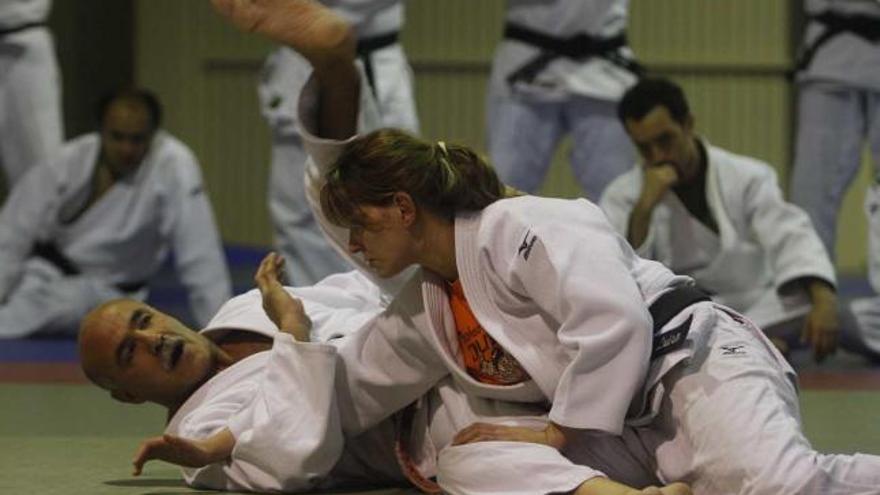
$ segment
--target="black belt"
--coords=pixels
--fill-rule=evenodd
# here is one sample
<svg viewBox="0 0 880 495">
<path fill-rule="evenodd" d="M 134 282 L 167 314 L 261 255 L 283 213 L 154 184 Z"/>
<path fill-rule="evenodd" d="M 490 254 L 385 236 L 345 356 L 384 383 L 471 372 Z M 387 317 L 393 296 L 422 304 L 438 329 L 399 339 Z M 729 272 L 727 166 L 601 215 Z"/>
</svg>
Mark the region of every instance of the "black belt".
<svg viewBox="0 0 880 495">
<path fill-rule="evenodd" d="M 378 99 L 378 95 L 376 91 L 374 70 L 372 62 L 370 58 L 371 53 L 398 43 L 399 32 L 395 31 L 386 34 L 362 38 L 358 40 L 356 50 L 358 57 L 362 59 L 366 76 L 370 87 L 374 95 Z"/>
<path fill-rule="evenodd" d="M 506 23 L 504 30 L 504 38 L 514 40 L 540 48 L 541 52 L 507 77 L 508 84 L 512 84 L 519 81 L 532 82 L 537 76 L 549 63 L 558 58 L 564 57 L 576 60 L 583 60 L 593 57 L 601 57 L 629 71 L 639 77 L 644 73 L 644 69 L 639 63 L 620 54 L 619 49 L 627 45 L 627 38 L 625 33 L 621 33 L 615 36 L 607 38 L 596 37 L 583 33 L 564 38 L 548 35 L 514 23 Z"/>
<path fill-rule="evenodd" d="M 81 274 L 80 269 L 51 242 L 36 242 L 33 248 L 32 256 L 40 257 L 51 263 L 67 276 L 73 276 Z M 147 281 L 140 281 L 138 282 L 126 282 L 114 284 L 116 288 L 123 292 L 129 293 L 139 291 L 147 286 Z"/>
<path fill-rule="evenodd" d="M 45 27 L 47 25 L 43 22 L 32 22 L 8 28 L 0 28 L 0 37 L 3 37 L 23 31 L 35 28 Z"/>
<path fill-rule="evenodd" d="M 653 320 L 653 328 L 652 359 L 663 355 L 681 347 L 684 343 L 692 321 L 692 316 L 688 317 L 682 324 L 661 334 L 663 327 L 675 316 L 688 307 L 698 302 L 712 300 L 703 290 L 693 286 L 683 286 L 667 291 L 651 304 L 649 311 Z"/>
<path fill-rule="evenodd" d="M 819 49 L 835 36 L 845 32 L 851 33 L 873 43 L 880 41 L 880 18 L 872 16 L 855 14 L 845 14 L 827 11 L 820 14 L 810 16 L 809 19 L 823 25 L 824 30 L 813 42 L 806 46 L 797 61 L 795 72 L 803 71 L 808 68 Z"/>
</svg>

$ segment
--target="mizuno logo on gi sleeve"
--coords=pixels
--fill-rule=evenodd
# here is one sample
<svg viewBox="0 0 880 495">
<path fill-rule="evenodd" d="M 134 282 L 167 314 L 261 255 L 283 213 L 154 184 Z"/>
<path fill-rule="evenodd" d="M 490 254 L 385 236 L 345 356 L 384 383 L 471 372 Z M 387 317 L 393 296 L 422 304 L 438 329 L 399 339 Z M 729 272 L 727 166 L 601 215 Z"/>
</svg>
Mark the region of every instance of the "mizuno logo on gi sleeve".
<svg viewBox="0 0 880 495">
<path fill-rule="evenodd" d="M 532 234 L 530 230 L 528 230 L 525 235 L 521 243 L 518 248 L 518 254 L 522 256 L 524 260 L 528 260 L 528 256 L 529 257 L 534 244 L 537 239 L 536 235 Z"/>
</svg>

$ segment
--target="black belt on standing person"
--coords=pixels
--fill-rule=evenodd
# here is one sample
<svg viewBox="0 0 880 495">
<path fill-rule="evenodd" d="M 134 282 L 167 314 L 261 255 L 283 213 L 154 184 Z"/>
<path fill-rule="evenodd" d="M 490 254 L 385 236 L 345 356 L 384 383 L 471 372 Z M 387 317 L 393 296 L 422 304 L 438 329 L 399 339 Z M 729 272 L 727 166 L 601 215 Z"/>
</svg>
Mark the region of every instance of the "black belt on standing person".
<svg viewBox="0 0 880 495">
<path fill-rule="evenodd" d="M 0 38 L 23 31 L 35 28 L 40 28 L 46 26 L 46 22 L 31 22 L 7 28 L 0 28 Z"/>
<path fill-rule="evenodd" d="M 821 24 L 824 29 L 818 37 L 805 47 L 799 57 L 794 71 L 799 72 L 808 68 L 819 49 L 834 37 L 847 31 L 872 43 L 880 42 L 880 18 L 872 16 L 855 14 L 846 14 L 827 11 L 822 13 L 809 16 L 809 20 Z"/>
<path fill-rule="evenodd" d="M 694 286 L 683 286 L 669 290 L 656 299 L 649 308 L 653 321 L 653 328 L 652 359 L 661 356 L 682 346 L 689 331 L 693 316 L 689 316 L 683 323 L 674 328 L 661 333 L 664 326 L 675 316 L 688 307 L 696 303 L 704 301 L 711 301 L 710 296 L 702 290 Z"/>
<path fill-rule="evenodd" d="M 375 82 L 375 74 L 372 62 L 370 57 L 371 53 L 376 51 L 398 43 L 399 33 L 398 31 L 375 36 L 365 37 L 358 40 L 356 51 L 359 58 L 363 61 L 365 73 L 371 90 L 376 98 L 378 98 Z"/>
<path fill-rule="evenodd" d="M 69 276 L 81 275 L 81 271 L 76 264 L 61 252 L 54 243 L 48 242 L 35 242 L 31 255 L 36 257 L 40 257 L 49 262 L 59 269 L 64 275 Z M 116 288 L 125 293 L 130 293 L 138 291 L 147 286 L 146 281 L 113 284 Z"/>
<path fill-rule="evenodd" d="M 557 58 L 564 57 L 576 60 L 584 60 L 594 57 L 603 58 L 627 70 L 640 78 L 645 72 L 644 67 L 634 60 L 620 54 L 619 49 L 627 45 L 627 38 L 625 32 L 608 38 L 597 37 L 584 33 L 578 34 L 564 38 L 548 35 L 514 23 L 506 23 L 504 30 L 504 38 L 521 42 L 539 48 L 541 52 L 514 71 L 507 78 L 507 82 L 512 85 L 517 82 L 531 83 L 548 64 Z"/>
</svg>

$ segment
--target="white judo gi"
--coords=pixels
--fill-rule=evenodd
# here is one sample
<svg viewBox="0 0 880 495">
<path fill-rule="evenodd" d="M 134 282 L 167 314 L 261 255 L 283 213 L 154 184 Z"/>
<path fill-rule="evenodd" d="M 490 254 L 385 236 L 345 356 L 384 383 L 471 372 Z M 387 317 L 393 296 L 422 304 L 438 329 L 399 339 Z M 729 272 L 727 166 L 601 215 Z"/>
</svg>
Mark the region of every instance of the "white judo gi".
<svg viewBox="0 0 880 495">
<path fill-rule="evenodd" d="M 801 51 L 801 67 L 796 75 L 798 86 L 798 114 L 794 166 L 791 179 L 791 199 L 810 215 L 823 242 L 834 258 L 838 215 L 843 197 L 860 168 L 863 149 L 866 143 L 873 160 L 875 183 L 880 176 L 880 78 L 880 6 L 878 0 L 803 0 L 808 19 Z M 874 219 L 880 212 L 869 206 L 880 201 L 880 192 L 874 184 L 866 196 L 866 212 L 872 237 L 880 236 L 875 230 L 880 221 Z M 862 20 L 851 20 L 854 30 L 837 30 L 835 24 L 848 16 L 860 16 Z M 872 246 L 868 256 L 872 267 L 880 264 L 880 246 Z"/>
<path fill-rule="evenodd" d="M 624 171 L 635 158 L 635 151 L 616 115 L 616 103 L 637 78 L 632 69 L 633 54 L 625 42 L 606 50 L 606 54 L 578 57 L 562 55 L 548 58 L 549 51 L 538 47 L 534 41 L 525 41 L 506 34 L 495 52 L 487 99 L 487 131 L 489 152 L 493 165 L 504 182 L 525 192 L 536 192 L 541 186 L 551 163 L 555 149 L 566 134 L 572 135 L 572 148 L 569 158 L 576 178 L 589 197 L 596 200 L 609 182 Z M 587 35 L 605 43 L 626 32 L 629 0 L 557 0 L 537 2 L 530 0 L 507 0 L 505 19 L 507 31 L 521 29 L 561 40 L 580 35 Z M 583 49 L 585 41 L 570 41 L 576 47 Z"/>
<path fill-rule="evenodd" d="M 292 282 L 296 285 L 312 285 L 329 274 L 349 270 L 348 266 L 325 241 L 306 201 L 302 178 L 306 157 L 297 128 L 296 103 L 300 90 L 311 72 L 308 62 L 289 48 L 281 47 L 271 53 L 264 64 L 258 91 L 262 113 L 272 130 L 272 153 L 268 189 L 268 206 L 273 225 L 276 249 L 282 254 L 289 266 L 296 267 Z M 384 126 L 401 128 L 417 134 L 418 123 L 413 92 L 413 76 L 402 47 L 392 36 L 399 32 L 403 22 L 404 6 L 400 0 L 386 0 L 366 2 L 351 0 L 324 0 L 324 4 L 333 9 L 353 24 L 360 42 L 359 59 L 372 75 L 371 89 L 378 100 Z"/>
<path fill-rule="evenodd" d="M 51 34 L 45 25 L 51 6 L 51 0 L 4 0 L 0 5 L 0 168 L 5 177 L 7 190 L 11 190 L 13 185 L 29 168 L 48 161 L 59 150 L 64 136 L 61 107 L 60 77 Z"/>
<path fill-rule="evenodd" d="M 188 290 L 192 312 L 199 321 L 205 322 L 230 295 L 231 284 L 210 204 L 204 190 L 200 169 L 192 152 L 182 143 L 164 131 L 158 131 L 144 159 L 135 172 L 117 182 L 91 206 L 83 210 L 91 192 L 93 174 L 100 151 L 99 134 L 87 134 L 66 143 L 53 162 L 32 168 L 14 188 L 0 216 L 0 337 L 19 337 L 38 333 L 75 332 L 82 316 L 97 305 L 110 299 L 124 297 L 145 298 L 147 283 L 172 250 L 181 281 Z"/>
<path fill-rule="evenodd" d="M 378 335 L 355 331 L 383 310 L 388 300 L 375 285 L 356 271 L 333 275 L 313 286 L 287 289 L 303 302 L 306 314 L 312 319 L 312 343 L 298 343 L 289 335 L 280 333 L 262 310 L 260 293 L 255 290 L 228 301 L 201 333 L 217 335 L 230 330 L 252 332 L 274 338 L 272 350 L 247 357 L 214 376 L 193 393 L 170 420 L 165 432 L 189 438 L 204 438 L 227 426 L 237 440 L 229 461 L 183 471 L 187 484 L 201 488 L 271 492 L 296 492 L 350 486 L 407 484 L 393 451 L 400 427 L 396 417 L 387 418 L 357 435 L 345 436 L 339 417 L 351 414 L 339 411 L 337 397 L 348 393 L 348 383 L 335 381 L 338 365 L 336 347 L 346 347 L 355 352 Z M 447 485 L 448 493 L 482 493 L 469 490 L 472 485 L 496 493 L 529 494 L 568 491 L 600 472 L 572 463 L 550 448 L 540 449 L 529 465 L 533 469 L 553 468 L 551 473 L 526 477 L 512 471 L 517 448 L 495 451 L 502 442 L 475 444 L 456 449 L 457 455 L 443 462 L 457 477 Z M 542 406 L 470 398 L 461 393 L 449 379 L 443 380 L 425 395 L 413 424 L 411 445 L 407 445 L 425 476 L 437 475 L 436 452 L 449 443 L 456 432 L 477 420 L 541 427 L 547 423 Z M 468 473 L 465 467 L 482 466 L 486 471 Z M 490 464 L 499 469 L 488 470 Z"/>
<path fill-rule="evenodd" d="M 518 361 L 532 379 L 509 387 L 477 382 L 464 370 L 444 284 L 437 276 L 423 270 L 410 279 L 394 301 L 363 332 L 371 337 L 358 346 L 339 348 L 351 392 L 340 397 L 342 428 L 350 434 L 365 430 L 424 393 L 427 386 L 448 373 L 460 389 L 469 396 L 516 402 L 551 403 L 549 419 L 562 426 L 621 436 L 630 454 L 662 481 L 685 481 L 698 493 L 819 493 L 828 494 L 875 493 L 880 483 L 880 457 L 825 455 L 815 452 L 801 431 L 795 374 L 757 327 L 730 309 L 711 302 L 695 303 L 676 313 L 654 337 L 648 306 L 671 290 L 691 283 L 689 277 L 677 276 L 658 263 L 638 257 L 621 236 L 616 233 L 598 207 L 586 201 L 524 197 L 497 201 L 480 212 L 459 214 L 455 220 L 456 264 L 468 303 L 483 328 Z M 313 161 L 311 179 L 319 180 L 346 143 L 314 137 L 315 86 L 306 84 L 299 106 L 305 144 Z M 339 244 L 348 240 L 345 229 L 325 224 L 325 231 Z M 567 453 L 573 460 L 588 441 L 578 438 Z M 457 454 L 458 446 L 440 451 L 440 465 Z M 439 472 L 440 485 L 461 471 Z M 682 342 L 658 356 L 651 355 L 671 342 Z M 528 445 L 523 445 L 518 460 L 529 459 Z M 311 196 L 321 184 L 306 184 Z"/>
</svg>

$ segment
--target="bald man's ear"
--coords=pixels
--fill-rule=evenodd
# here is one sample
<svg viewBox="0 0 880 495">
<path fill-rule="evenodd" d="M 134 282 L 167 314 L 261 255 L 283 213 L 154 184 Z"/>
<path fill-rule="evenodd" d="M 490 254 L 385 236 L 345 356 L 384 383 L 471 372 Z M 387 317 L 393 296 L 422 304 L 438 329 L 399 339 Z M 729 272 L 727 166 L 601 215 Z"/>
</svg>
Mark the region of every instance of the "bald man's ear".
<svg viewBox="0 0 880 495">
<path fill-rule="evenodd" d="M 119 390 L 113 390 L 110 395 L 115 399 L 119 401 L 127 403 L 140 404 L 146 401 L 127 392 Z"/>
</svg>

